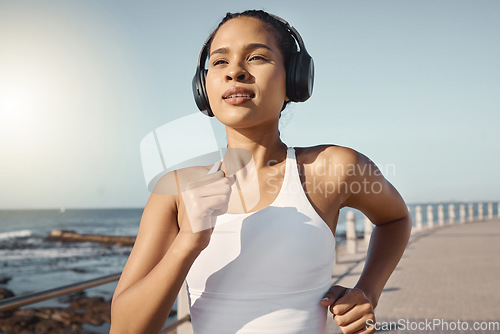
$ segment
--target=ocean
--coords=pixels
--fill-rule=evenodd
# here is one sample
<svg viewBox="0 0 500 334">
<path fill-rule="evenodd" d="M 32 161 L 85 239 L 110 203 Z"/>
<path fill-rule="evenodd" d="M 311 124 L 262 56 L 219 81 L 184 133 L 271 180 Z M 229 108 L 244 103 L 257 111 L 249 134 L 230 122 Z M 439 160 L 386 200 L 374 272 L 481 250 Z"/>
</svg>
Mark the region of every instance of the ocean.
<svg viewBox="0 0 500 334">
<path fill-rule="evenodd" d="M 131 247 L 106 246 L 94 243 L 72 243 L 48 242 L 44 240 L 52 230 L 70 230 L 80 233 L 133 236 L 137 234 L 142 209 L 70 209 L 63 212 L 56 210 L 0 210 L 0 281 L 8 280 L 1 287 L 13 291 L 16 296 L 44 290 L 75 283 L 121 272 L 130 253 Z M 117 282 L 113 282 L 89 289 L 85 293 L 90 297 L 104 297 L 107 301 L 111 298 Z M 68 307 L 62 299 L 57 298 L 31 305 L 30 307 Z M 99 327 L 87 326 L 87 330 L 98 333 L 106 333 L 110 331 L 107 324 Z"/>
</svg>

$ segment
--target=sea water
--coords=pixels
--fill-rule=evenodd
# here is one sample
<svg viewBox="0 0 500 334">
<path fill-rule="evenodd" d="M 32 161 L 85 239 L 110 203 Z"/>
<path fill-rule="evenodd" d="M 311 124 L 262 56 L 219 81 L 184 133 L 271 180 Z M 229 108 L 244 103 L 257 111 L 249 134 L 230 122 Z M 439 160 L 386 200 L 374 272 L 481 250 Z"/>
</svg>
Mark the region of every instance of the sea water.
<svg viewBox="0 0 500 334">
<path fill-rule="evenodd" d="M 11 278 L 7 283 L 0 286 L 11 290 L 17 295 L 40 291 L 95 278 L 121 272 L 130 252 L 131 247 L 108 246 L 95 243 L 73 243 L 49 242 L 44 240 L 52 230 L 69 230 L 81 233 L 122 236 L 136 236 L 138 228 L 142 209 L 99 209 L 93 210 L 81 209 L 62 212 L 58 210 L 0 210 L 0 278 Z M 101 296 L 107 299 L 111 298 L 116 282 L 89 290 L 93 296 Z M 58 304 L 57 299 L 44 304 Z"/>
<path fill-rule="evenodd" d="M 87 242 L 75 243 L 50 242 L 44 240 L 52 230 L 69 230 L 79 233 L 122 236 L 136 236 L 143 209 L 68 209 L 70 210 L 0 210 L 0 280 L 8 281 L 0 285 L 0 287 L 9 289 L 17 296 L 59 287 L 105 276 L 121 272 L 130 253 L 131 247 L 110 246 Z M 106 300 L 110 300 L 118 282 L 113 282 L 86 290 L 86 295 L 92 297 L 102 297 Z M 30 307 L 68 307 L 63 298 L 55 298 L 28 306 Z M 109 333 L 109 323 L 99 327 L 86 326 L 87 330 L 98 333 Z"/>
</svg>

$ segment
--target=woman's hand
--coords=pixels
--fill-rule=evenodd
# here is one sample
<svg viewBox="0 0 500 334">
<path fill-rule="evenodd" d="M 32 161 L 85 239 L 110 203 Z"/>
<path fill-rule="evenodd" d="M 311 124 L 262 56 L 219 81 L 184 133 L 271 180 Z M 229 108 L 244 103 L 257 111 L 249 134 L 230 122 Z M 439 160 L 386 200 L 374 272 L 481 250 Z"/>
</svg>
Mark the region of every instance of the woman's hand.
<svg viewBox="0 0 500 334">
<path fill-rule="evenodd" d="M 186 184 L 185 190 L 181 192 L 182 200 L 185 210 L 179 223 L 180 227 L 179 236 L 185 240 L 191 248 L 201 250 L 208 246 L 217 216 L 226 213 L 228 209 L 228 205 L 231 193 L 231 187 L 235 181 L 234 175 L 225 178 L 224 171 L 217 171 L 200 177 Z"/>
<path fill-rule="evenodd" d="M 335 285 L 326 293 L 324 298 L 321 301 L 321 305 L 328 306 L 333 315 L 333 319 L 339 326 L 344 334 L 357 333 L 374 333 L 375 331 L 372 325 L 375 323 L 375 317 L 372 305 L 363 291 L 358 288 L 347 288 L 337 285 Z"/>
</svg>

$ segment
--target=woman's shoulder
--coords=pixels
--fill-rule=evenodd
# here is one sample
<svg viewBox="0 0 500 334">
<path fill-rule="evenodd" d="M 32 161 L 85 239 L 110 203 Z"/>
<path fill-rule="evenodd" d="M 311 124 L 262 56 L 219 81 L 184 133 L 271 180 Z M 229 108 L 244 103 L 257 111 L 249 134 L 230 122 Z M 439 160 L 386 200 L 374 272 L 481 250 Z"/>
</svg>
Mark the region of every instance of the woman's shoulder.
<svg viewBox="0 0 500 334">
<path fill-rule="evenodd" d="M 154 194 L 167 195 L 172 195 L 177 196 L 181 192 L 185 190 L 187 184 L 207 174 L 211 170 L 212 164 L 207 166 L 198 166 L 186 167 L 173 170 L 166 173 L 161 177 L 158 180 L 154 187 L 153 192 Z"/>
<path fill-rule="evenodd" d="M 319 145 L 306 147 L 295 147 L 296 156 L 299 163 L 308 165 L 310 164 L 314 165 L 339 164 L 344 165 L 357 164 L 365 160 L 365 156 L 359 152 L 351 148 L 343 146 L 330 144 Z"/>
</svg>

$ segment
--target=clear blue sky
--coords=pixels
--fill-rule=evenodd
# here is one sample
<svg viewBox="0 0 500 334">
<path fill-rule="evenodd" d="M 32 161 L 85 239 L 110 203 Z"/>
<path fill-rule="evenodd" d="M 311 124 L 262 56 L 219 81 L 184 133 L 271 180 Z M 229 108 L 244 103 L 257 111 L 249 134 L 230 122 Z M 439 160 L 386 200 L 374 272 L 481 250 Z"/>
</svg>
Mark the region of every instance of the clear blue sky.
<svg viewBox="0 0 500 334">
<path fill-rule="evenodd" d="M 10 1 L 0 0 L 0 208 L 103 207 L 144 207 L 148 194 L 142 172 L 139 151 L 140 140 L 150 131 L 167 122 L 196 111 L 191 91 L 191 81 L 201 44 L 226 12 L 249 9 L 243 2 L 211 1 Z M 365 154 L 378 164 L 409 203 L 444 200 L 500 200 L 500 180 L 498 176 L 500 136 L 500 43 L 500 1 L 423 0 L 405 1 L 251 1 L 252 8 L 264 9 L 285 18 L 300 32 L 316 64 L 315 92 L 308 102 L 291 106 L 280 133 L 289 147 L 328 143 L 349 146 Z"/>
</svg>

